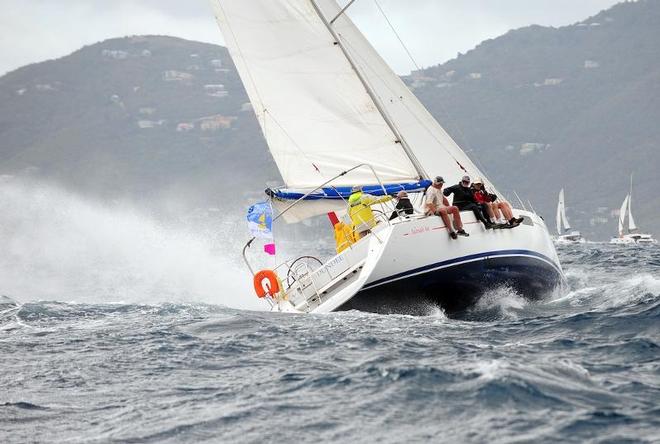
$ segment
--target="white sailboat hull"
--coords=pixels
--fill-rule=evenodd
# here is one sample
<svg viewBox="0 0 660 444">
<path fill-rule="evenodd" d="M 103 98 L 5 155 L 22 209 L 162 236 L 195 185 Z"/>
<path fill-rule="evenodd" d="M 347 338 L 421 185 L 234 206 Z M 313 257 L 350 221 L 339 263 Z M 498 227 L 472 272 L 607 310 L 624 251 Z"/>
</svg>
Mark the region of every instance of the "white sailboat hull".
<svg viewBox="0 0 660 444">
<path fill-rule="evenodd" d="M 295 311 L 316 312 L 351 309 L 371 311 L 405 311 L 405 306 L 417 304 L 421 301 L 436 303 L 449 311 L 461 310 L 473 304 L 484 293 L 502 285 L 507 285 L 529 299 L 539 299 L 561 285 L 564 279 L 557 255 L 544 222 L 535 214 L 519 211 L 526 221 L 515 229 L 487 230 L 469 213 L 461 213 L 465 227 L 471 236 L 452 240 L 439 217 L 421 217 L 395 221 L 390 225 L 382 223 L 375 229 L 374 233 L 359 242 L 353 249 L 361 249 L 363 253 L 342 253 L 326 263 L 331 263 L 344 254 L 364 259 L 354 259 L 356 266 L 359 260 L 369 261 L 369 255 L 374 255 L 370 264 L 338 280 L 345 286 L 359 280 L 364 283 L 352 288 L 353 294 L 349 296 L 343 289 L 328 291 L 311 304 L 297 302 Z M 295 305 L 286 302 L 289 311 Z M 314 294 L 309 299 L 314 300 Z"/>
<path fill-rule="evenodd" d="M 610 244 L 625 245 L 653 245 L 658 243 L 658 241 L 648 234 L 638 234 L 634 233 L 632 234 L 625 234 L 619 237 L 611 239 Z"/>
<path fill-rule="evenodd" d="M 556 236 L 553 240 L 556 245 L 564 245 L 583 244 L 587 241 L 584 239 L 579 231 L 575 231 L 568 234 Z"/>
</svg>

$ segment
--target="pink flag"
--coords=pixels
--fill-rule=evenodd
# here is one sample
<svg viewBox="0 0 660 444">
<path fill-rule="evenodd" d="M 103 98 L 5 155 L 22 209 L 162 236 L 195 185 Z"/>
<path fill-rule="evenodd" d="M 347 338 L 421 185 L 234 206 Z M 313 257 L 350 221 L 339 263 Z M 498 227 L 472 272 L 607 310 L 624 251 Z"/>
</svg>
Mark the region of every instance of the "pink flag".
<svg viewBox="0 0 660 444">
<path fill-rule="evenodd" d="M 268 244 L 264 245 L 264 252 L 270 255 L 275 255 L 275 244 L 273 243 Z"/>
</svg>

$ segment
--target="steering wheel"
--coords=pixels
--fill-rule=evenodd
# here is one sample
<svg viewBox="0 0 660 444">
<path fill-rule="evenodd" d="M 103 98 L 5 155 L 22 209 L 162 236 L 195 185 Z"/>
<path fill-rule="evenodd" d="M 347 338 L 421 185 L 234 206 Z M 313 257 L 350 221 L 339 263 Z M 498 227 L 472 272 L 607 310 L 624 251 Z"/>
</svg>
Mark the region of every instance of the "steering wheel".
<svg viewBox="0 0 660 444">
<path fill-rule="evenodd" d="M 286 281 L 287 285 L 287 288 L 289 288 L 295 283 L 296 279 L 294 272 L 294 268 L 299 262 L 308 264 L 308 267 L 311 269 L 309 266 L 312 263 L 317 263 L 319 266 L 323 264 L 318 258 L 311 256 L 301 256 L 294 260 L 289 269 L 287 273 Z"/>
</svg>

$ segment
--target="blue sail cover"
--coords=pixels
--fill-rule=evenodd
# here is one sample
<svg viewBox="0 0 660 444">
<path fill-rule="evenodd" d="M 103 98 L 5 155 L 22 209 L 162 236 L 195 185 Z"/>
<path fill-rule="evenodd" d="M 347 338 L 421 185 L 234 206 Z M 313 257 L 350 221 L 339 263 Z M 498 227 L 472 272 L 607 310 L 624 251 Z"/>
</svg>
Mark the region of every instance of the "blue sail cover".
<svg viewBox="0 0 660 444">
<path fill-rule="evenodd" d="M 379 185 L 368 185 L 362 186 L 362 192 L 375 196 L 394 195 L 401 191 L 405 191 L 410 193 L 423 192 L 431 185 L 431 180 L 423 180 L 418 182 L 406 183 L 388 184 L 384 185 L 385 190 Z M 304 200 L 347 200 L 351 194 L 352 186 L 343 186 L 341 187 L 328 187 L 320 189 L 306 197 Z M 283 200 L 297 200 L 305 196 L 306 192 L 296 190 L 284 189 L 269 190 L 266 193 L 275 198 Z"/>
</svg>

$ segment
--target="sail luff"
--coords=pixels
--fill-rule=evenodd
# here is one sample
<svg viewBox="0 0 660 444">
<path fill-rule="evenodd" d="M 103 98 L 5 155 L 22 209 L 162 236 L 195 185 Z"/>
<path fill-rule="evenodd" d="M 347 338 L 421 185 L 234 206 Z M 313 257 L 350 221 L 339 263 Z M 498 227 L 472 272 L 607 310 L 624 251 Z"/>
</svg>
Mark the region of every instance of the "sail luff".
<svg viewBox="0 0 660 444">
<path fill-rule="evenodd" d="M 333 28 L 333 24 L 329 22 L 323 14 L 315 0 L 310 0 L 316 12 L 328 30 L 335 39 L 342 52 L 359 79 L 371 99 L 379 112 L 387 124 L 390 128 L 398 143 L 400 143 L 404 151 L 417 170 L 420 179 L 424 178 L 428 178 L 428 176 L 410 148 L 402 134 L 397 129 L 396 125 L 387 113 L 379 99 L 375 94 L 373 90 L 349 53 L 345 47 L 340 36 Z M 352 1 L 338 13 L 332 20 L 333 23 L 339 18 L 352 3 Z"/>
</svg>

